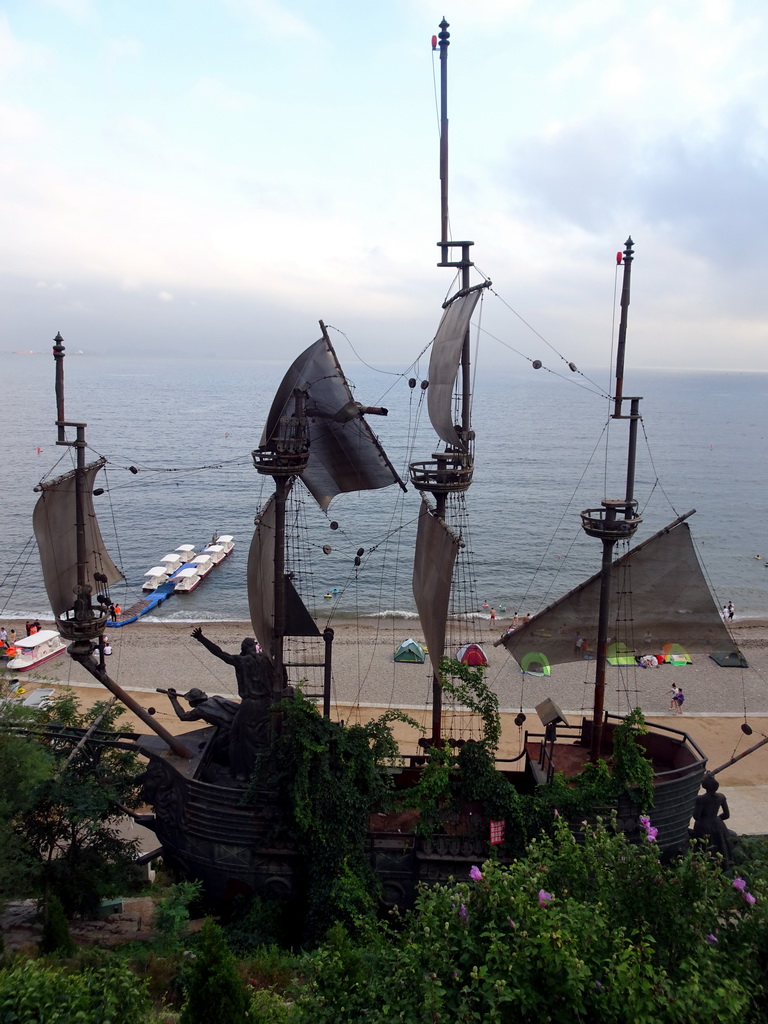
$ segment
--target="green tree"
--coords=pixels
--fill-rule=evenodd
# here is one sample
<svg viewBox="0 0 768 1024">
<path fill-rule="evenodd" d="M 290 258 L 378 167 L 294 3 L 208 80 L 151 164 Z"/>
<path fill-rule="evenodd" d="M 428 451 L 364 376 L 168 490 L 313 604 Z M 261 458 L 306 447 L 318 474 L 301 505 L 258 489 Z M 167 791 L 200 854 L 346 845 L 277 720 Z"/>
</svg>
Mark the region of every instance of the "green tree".
<svg viewBox="0 0 768 1024">
<path fill-rule="evenodd" d="M 250 995 L 238 974 L 236 960 L 227 945 L 222 930 L 210 917 L 203 924 L 194 950 L 195 958 L 191 963 L 186 980 L 186 1002 L 180 1018 L 180 1024 L 241 1024 L 249 1020 Z"/>
<path fill-rule="evenodd" d="M 81 712 L 74 696 L 65 693 L 38 714 L 38 744 L 42 744 L 52 762 L 52 772 L 33 786 L 28 806 L 15 817 L 15 829 L 36 857 L 33 885 L 47 907 L 49 895 L 56 893 L 67 915 L 95 913 L 102 898 L 118 895 L 130 876 L 137 842 L 120 837 L 117 825 L 125 806 L 136 806 L 138 799 L 138 777 L 140 766 L 135 753 L 109 745 L 123 708 L 105 701 Z M 85 743 L 79 744 L 80 734 L 74 730 L 86 730 L 97 723 L 98 729 Z"/>
<path fill-rule="evenodd" d="M 32 807 L 39 786 L 52 775 L 54 761 L 46 749 L 22 736 L 14 734 L 14 730 L 32 722 L 34 717 L 18 706 L 6 704 L 0 707 L 0 776 L 2 783 L 0 790 L 0 904 L 15 897 L 27 895 L 37 870 L 37 858 L 23 834 L 15 828 L 17 820 Z"/>
<path fill-rule="evenodd" d="M 76 946 L 71 936 L 64 909 L 58 897 L 52 894 L 49 901 L 48 911 L 45 917 L 43 931 L 39 946 L 40 952 L 46 954 L 57 954 L 64 957 L 73 955 L 76 950 Z"/>
</svg>

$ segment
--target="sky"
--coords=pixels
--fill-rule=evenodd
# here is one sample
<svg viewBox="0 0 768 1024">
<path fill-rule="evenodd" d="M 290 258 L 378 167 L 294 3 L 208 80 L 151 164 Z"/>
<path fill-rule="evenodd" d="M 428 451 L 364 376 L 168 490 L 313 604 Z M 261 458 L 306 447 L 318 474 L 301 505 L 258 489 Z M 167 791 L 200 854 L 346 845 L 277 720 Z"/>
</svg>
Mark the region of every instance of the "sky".
<svg viewBox="0 0 768 1024">
<path fill-rule="evenodd" d="M 291 359 L 318 336 L 320 318 L 333 327 L 335 344 L 376 365 L 406 365 L 430 342 L 453 278 L 437 264 L 440 217 L 438 113 L 439 62 L 430 42 L 444 16 L 451 26 L 448 61 L 450 220 L 453 238 L 472 240 L 475 266 L 494 283 L 475 325 L 486 362 L 515 365 L 528 359 L 602 366 L 616 332 L 617 252 L 630 234 L 635 243 L 627 359 L 635 366 L 768 371 L 768 253 L 766 225 L 768 86 L 768 11 L 763 0 L 476 0 L 448 5 L 427 0 L 130 0 L 0 0 L 0 351 L 46 351 L 58 330 L 72 351 L 172 356 L 183 353 L 250 359 Z"/>
</svg>

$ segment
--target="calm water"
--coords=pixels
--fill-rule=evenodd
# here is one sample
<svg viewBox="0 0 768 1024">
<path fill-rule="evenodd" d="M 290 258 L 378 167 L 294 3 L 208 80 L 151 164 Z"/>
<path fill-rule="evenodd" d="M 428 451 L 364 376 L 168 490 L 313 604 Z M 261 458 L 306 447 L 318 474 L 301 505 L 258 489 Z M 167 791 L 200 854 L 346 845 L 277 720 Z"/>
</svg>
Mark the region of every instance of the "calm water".
<svg viewBox="0 0 768 1024">
<path fill-rule="evenodd" d="M 254 516 L 269 493 L 271 481 L 258 475 L 251 462 L 274 390 L 294 352 L 279 364 L 201 360 L 144 362 L 68 354 L 65 363 L 67 417 L 87 421 L 90 447 L 110 460 L 97 510 L 107 545 L 128 581 L 117 597 L 127 607 L 139 594 L 144 572 L 180 543 L 206 543 L 215 529 L 235 535 L 237 549 L 193 594 L 170 598 L 156 617 L 194 621 L 247 619 L 245 569 Z M 560 378 L 543 371 L 479 367 L 475 388 L 476 474 L 468 499 L 468 563 L 478 609 L 483 601 L 531 614 L 599 569 L 600 546 L 582 535 L 578 513 L 606 497 L 623 497 L 626 423 L 611 422 L 606 444 L 607 403 L 579 377 Z M 718 603 L 734 600 L 738 618 L 768 616 L 768 488 L 764 450 L 768 429 L 768 374 L 635 372 L 628 368 L 624 393 L 642 396 L 636 492 L 644 518 L 636 539 L 641 540 L 691 508 L 698 511 L 689 523 Z M 415 613 L 410 584 L 418 493 L 392 489 L 337 498 L 326 517 L 309 498 L 294 515 L 308 554 L 294 565 L 308 604 L 326 617 L 333 603 L 322 597 L 332 586 L 344 589 L 334 608 L 337 614 Z M 4 356 L 5 400 L 2 419 L 5 453 L 3 522 L 6 554 L 0 581 L 0 616 L 42 616 L 48 611 L 30 525 L 37 481 L 70 468 L 70 450 L 56 447 L 52 356 Z M 349 360 L 340 347 L 339 356 L 361 402 L 389 406 L 390 417 L 370 421 L 402 475 L 409 458 L 428 459 L 435 445 L 418 388 L 413 392 L 401 376 L 382 374 Z M 367 552 L 358 571 L 352 562 L 359 547 Z"/>
</svg>

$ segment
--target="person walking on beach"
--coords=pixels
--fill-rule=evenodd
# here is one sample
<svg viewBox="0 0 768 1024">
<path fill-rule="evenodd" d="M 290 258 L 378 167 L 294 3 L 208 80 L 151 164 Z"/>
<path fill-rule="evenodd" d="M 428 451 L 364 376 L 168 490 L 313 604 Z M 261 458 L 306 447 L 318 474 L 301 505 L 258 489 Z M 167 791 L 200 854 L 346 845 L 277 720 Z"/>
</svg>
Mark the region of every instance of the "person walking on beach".
<svg viewBox="0 0 768 1024">
<path fill-rule="evenodd" d="M 676 699 L 679 691 L 677 686 L 673 685 L 670 691 L 668 691 L 667 696 L 670 698 L 669 703 L 669 708 L 674 714 L 677 706 L 676 703 Z"/>
<path fill-rule="evenodd" d="M 493 629 L 495 624 L 496 618 L 496 613 L 495 608 L 491 607 L 490 612 L 490 629 Z"/>
<path fill-rule="evenodd" d="M 584 641 L 580 633 L 577 632 L 574 641 L 574 653 L 577 655 L 581 655 Z"/>
<path fill-rule="evenodd" d="M 672 703 L 676 706 L 676 710 L 672 712 L 678 715 L 682 715 L 683 711 L 683 704 L 685 700 L 685 696 L 681 687 L 677 687 L 677 692 L 672 699 Z"/>
<path fill-rule="evenodd" d="M 732 601 L 728 601 L 727 610 L 728 621 L 732 621 L 735 613 L 735 609 Z"/>
</svg>

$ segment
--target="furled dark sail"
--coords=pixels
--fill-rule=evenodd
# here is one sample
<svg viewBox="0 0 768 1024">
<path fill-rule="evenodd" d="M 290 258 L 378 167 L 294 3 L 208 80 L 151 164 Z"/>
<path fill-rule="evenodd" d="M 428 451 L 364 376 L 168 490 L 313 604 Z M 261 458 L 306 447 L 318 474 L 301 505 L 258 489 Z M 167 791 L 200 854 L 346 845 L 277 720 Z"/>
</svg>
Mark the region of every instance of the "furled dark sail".
<svg viewBox="0 0 768 1024">
<path fill-rule="evenodd" d="M 33 528 L 40 554 L 44 582 L 52 610 L 57 618 L 73 607 L 78 577 L 76 510 L 76 471 L 71 472 L 40 485 L 41 493 L 33 512 Z M 83 506 L 85 534 L 86 562 L 84 568 L 84 582 L 90 584 L 95 594 L 104 588 L 104 584 L 94 582 L 94 573 L 104 574 L 109 586 L 124 578 L 107 552 L 96 518 L 92 495 L 95 476 L 107 460 L 103 459 L 84 467 Z"/>
<path fill-rule="evenodd" d="M 428 413 L 433 427 L 440 438 L 449 445 L 462 448 L 464 443 L 455 429 L 454 404 L 453 397 L 465 336 L 478 299 L 485 284 L 459 295 L 446 307 L 433 343 L 429 366 Z"/>
<path fill-rule="evenodd" d="M 270 651 L 274 622 L 274 582 L 275 528 L 275 501 L 273 496 L 268 500 L 257 519 L 256 527 L 249 552 L 247 572 L 249 609 L 255 636 L 265 651 Z M 285 576 L 285 636 L 319 636 L 320 632 L 315 622 L 289 578 Z"/>
<path fill-rule="evenodd" d="M 354 399 L 330 341 L 322 337 L 298 357 L 287 372 L 274 399 L 260 443 L 260 448 L 280 447 L 281 422 L 293 416 L 295 403 L 294 392 L 298 389 L 306 394 L 305 408 L 309 437 L 309 462 L 300 477 L 321 507 L 325 510 L 335 496 L 343 492 L 382 488 L 396 482 L 404 486 L 363 416 L 364 409 Z"/>
<path fill-rule="evenodd" d="M 429 503 L 422 499 L 417 532 L 413 576 L 413 593 L 432 665 L 436 671 L 445 649 L 446 620 L 448 615 L 454 562 L 462 543 L 459 537 L 441 520 L 434 515 Z"/>
<path fill-rule="evenodd" d="M 626 644 L 630 651 L 643 655 L 657 653 L 668 643 L 680 645 L 691 654 L 708 654 L 716 650 L 733 650 L 734 646 L 701 570 L 687 522 L 661 531 L 613 562 L 609 621 L 609 659 L 612 643 Z M 588 653 L 594 656 L 597 646 L 600 574 L 597 574 L 500 641 L 520 664 L 527 655 L 534 653 L 544 656 L 532 662 L 544 666 L 579 660 L 583 655 L 575 650 L 575 641 L 580 636 L 586 643 Z"/>
</svg>

